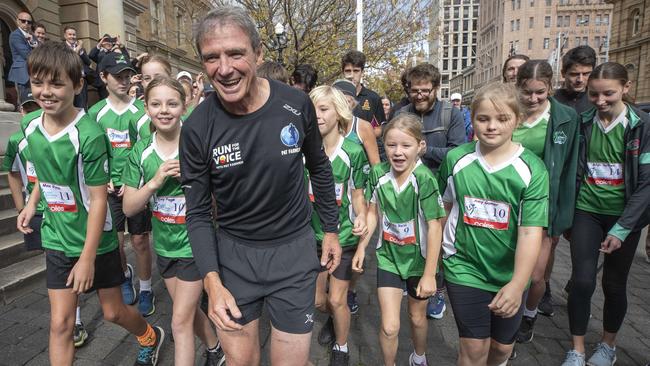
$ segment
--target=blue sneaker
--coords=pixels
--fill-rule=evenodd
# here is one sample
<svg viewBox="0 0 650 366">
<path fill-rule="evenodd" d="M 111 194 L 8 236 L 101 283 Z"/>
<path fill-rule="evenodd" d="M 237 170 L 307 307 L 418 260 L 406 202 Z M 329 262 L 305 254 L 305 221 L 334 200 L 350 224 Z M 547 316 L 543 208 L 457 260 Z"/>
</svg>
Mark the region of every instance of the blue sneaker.
<svg viewBox="0 0 650 366">
<path fill-rule="evenodd" d="M 164 330 L 158 326 L 154 326 L 153 328 L 156 335 L 156 342 L 151 346 L 140 346 L 140 347 L 136 361 L 134 365 L 137 366 L 155 366 L 158 361 L 158 355 L 162 344 L 164 340 L 165 336 Z"/>
<path fill-rule="evenodd" d="M 438 291 L 428 299 L 427 310 L 427 317 L 437 319 L 442 319 L 444 315 L 446 308 L 444 293 L 442 291 Z"/>
<path fill-rule="evenodd" d="M 561 366 L 585 366 L 585 355 L 574 350 L 568 351 L 565 359 Z"/>
<path fill-rule="evenodd" d="M 617 360 L 616 355 L 616 347 L 613 348 L 603 342 L 599 342 L 596 346 L 594 353 L 587 361 L 587 365 L 592 366 L 613 366 Z"/>
<path fill-rule="evenodd" d="M 123 302 L 127 305 L 133 305 L 136 301 L 136 295 L 135 288 L 133 284 L 133 273 L 134 275 L 133 267 L 129 264 L 127 264 L 127 271 L 129 272 L 130 276 L 126 278 L 126 279 L 121 285 L 121 289 L 123 298 Z"/>
<path fill-rule="evenodd" d="M 358 300 L 356 292 L 349 290 L 348 289 L 347 297 L 347 301 L 349 309 L 351 314 L 355 314 L 358 312 L 359 308 Z"/>
<path fill-rule="evenodd" d="M 139 300 L 138 309 L 142 316 L 146 317 L 154 314 L 155 310 L 155 296 L 152 291 L 140 291 L 139 296 Z"/>
</svg>

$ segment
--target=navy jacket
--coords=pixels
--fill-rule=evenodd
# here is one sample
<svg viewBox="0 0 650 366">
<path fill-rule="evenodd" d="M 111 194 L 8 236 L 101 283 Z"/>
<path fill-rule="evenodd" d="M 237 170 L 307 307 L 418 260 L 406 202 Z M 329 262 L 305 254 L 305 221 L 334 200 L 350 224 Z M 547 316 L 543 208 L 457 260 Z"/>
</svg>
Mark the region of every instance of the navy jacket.
<svg viewBox="0 0 650 366">
<path fill-rule="evenodd" d="M 8 76 L 8 80 L 18 84 L 29 84 L 29 77 L 27 65 L 27 59 L 32 50 L 32 48 L 20 29 L 16 29 L 9 35 L 9 42 L 13 61 Z"/>
</svg>

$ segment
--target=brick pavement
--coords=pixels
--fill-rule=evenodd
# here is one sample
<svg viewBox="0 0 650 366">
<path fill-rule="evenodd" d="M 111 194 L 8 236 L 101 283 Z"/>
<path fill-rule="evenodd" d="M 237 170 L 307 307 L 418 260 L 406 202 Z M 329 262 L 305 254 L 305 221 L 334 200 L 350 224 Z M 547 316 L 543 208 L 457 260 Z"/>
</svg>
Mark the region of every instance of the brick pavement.
<svg viewBox="0 0 650 366">
<path fill-rule="evenodd" d="M 21 297 L 9 305 L 0 307 L 0 365 L 47 365 L 47 343 L 49 315 L 47 292 L 44 286 Z M 552 282 L 552 289 L 556 305 L 556 315 L 551 318 L 540 317 L 537 322 L 535 339 L 532 344 L 518 346 L 519 357 L 510 365 L 559 365 L 570 344 L 565 298 L 561 290 L 570 274 L 567 242 L 562 242 L 558 248 L 557 260 Z M 618 365 L 624 366 L 643 365 L 650 360 L 650 280 L 650 267 L 639 250 L 630 274 L 629 285 L 629 308 L 625 323 L 619 334 Z M 75 365 L 131 365 L 136 355 L 135 339 L 120 328 L 103 321 L 96 295 L 85 296 L 81 315 L 91 335 L 87 344 L 77 351 Z M 350 342 L 351 365 L 379 365 L 381 359 L 377 335 L 380 318 L 375 290 L 374 261 L 370 260 L 367 272 L 361 279 L 358 290 L 361 306 L 359 313 L 353 317 Z M 458 343 L 457 333 L 451 311 L 447 311 L 443 320 L 430 320 L 428 357 L 431 365 L 454 365 Z M 154 289 L 157 295 L 157 312 L 149 318 L 152 323 L 160 325 L 170 334 L 171 305 L 163 284 L 155 270 Z M 594 298 L 593 315 L 587 338 L 590 346 L 598 341 L 597 336 L 601 328 L 602 290 L 598 287 Z M 407 313 L 402 311 L 402 326 L 398 351 L 399 365 L 405 365 L 411 349 Z M 313 335 L 311 359 L 315 366 L 328 365 L 328 350 L 318 345 Z M 160 365 L 173 365 L 173 345 L 170 341 L 162 348 Z M 260 332 L 264 350 L 263 364 L 268 364 L 266 346 L 270 329 L 267 324 Z M 315 335 L 326 318 L 320 313 L 316 318 Z M 197 346 L 197 356 L 203 350 Z M 204 360 L 198 356 L 197 362 Z"/>
</svg>

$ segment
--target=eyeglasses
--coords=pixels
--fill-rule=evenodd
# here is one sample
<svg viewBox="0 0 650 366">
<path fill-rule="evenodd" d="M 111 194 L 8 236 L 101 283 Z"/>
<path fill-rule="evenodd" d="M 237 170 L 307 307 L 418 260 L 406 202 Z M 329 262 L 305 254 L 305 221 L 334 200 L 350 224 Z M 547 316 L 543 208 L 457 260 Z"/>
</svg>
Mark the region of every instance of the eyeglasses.
<svg viewBox="0 0 650 366">
<path fill-rule="evenodd" d="M 415 96 L 420 95 L 424 97 L 429 96 L 432 91 L 432 89 L 410 89 L 409 92 L 410 95 Z"/>
<path fill-rule="evenodd" d="M 33 22 L 32 20 L 24 19 L 18 19 L 21 23 L 28 24 L 32 24 Z"/>
</svg>

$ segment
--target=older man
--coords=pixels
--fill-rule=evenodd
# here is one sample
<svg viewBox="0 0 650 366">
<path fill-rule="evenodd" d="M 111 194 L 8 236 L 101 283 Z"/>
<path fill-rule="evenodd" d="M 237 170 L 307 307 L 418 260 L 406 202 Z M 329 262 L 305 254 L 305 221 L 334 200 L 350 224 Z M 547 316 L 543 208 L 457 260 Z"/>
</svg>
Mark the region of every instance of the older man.
<svg viewBox="0 0 650 366">
<path fill-rule="evenodd" d="M 229 365 L 257 365 L 260 361 L 259 333 L 258 324 L 265 302 L 270 314 L 272 329 L 270 358 L 273 365 L 305 365 L 308 360 L 310 340 L 313 323 L 316 277 L 322 265 L 334 271 L 340 260 L 337 229 L 338 213 L 330 164 L 323 150 L 313 105 L 306 94 L 285 84 L 256 77 L 256 62 L 262 58 L 262 44 L 255 24 L 245 10 L 237 7 L 221 7 L 210 12 L 197 26 L 196 43 L 206 74 L 216 91 L 197 107 L 183 126 L 180 147 L 181 178 L 186 196 L 188 233 L 197 265 L 204 278 L 204 285 L 209 297 L 209 316 L 216 325 Z M 313 230 L 310 226 L 310 208 L 303 173 L 304 166 L 308 168 L 320 218 L 325 232 L 319 264 Z M 218 230 L 213 224 L 212 200 L 216 202 Z"/>
<path fill-rule="evenodd" d="M 29 85 L 29 78 L 27 66 L 27 59 L 33 48 L 39 44 L 36 38 L 32 33 L 32 28 L 33 20 L 30 14 L 26 12 L 20 12 L 16 19 L 17 29 L 12 32 L 9 37 L 9 41 L 12 58 L 12 64 L 8 76 L 8 80 L 14 83 L 19 97 L 28 93 Z M 22 103 L 19 99 L 18 106 Z"/>
</svg>

